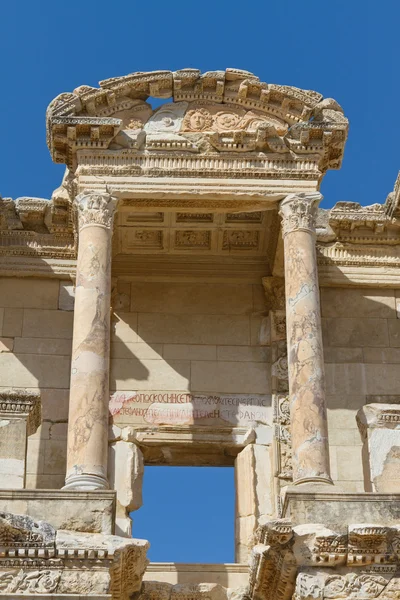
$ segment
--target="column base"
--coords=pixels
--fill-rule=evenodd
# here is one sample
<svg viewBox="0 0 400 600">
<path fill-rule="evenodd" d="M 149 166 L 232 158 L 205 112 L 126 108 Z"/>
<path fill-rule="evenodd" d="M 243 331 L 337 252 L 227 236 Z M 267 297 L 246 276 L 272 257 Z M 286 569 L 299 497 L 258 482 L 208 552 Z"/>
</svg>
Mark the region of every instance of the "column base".
<svg viewBox="0 0 400 600">
<path fill-rule="evenodd" d="M 86 474 L 84 473 L 79 475 L 72 475 L 67 477 L 64 487 L 61 489 L 67 490 L 71 490 L 71 489 L 87 491 L 101 490 L 105 490 L 109 489 L 109 485 L 107 479 L 101 476 L 92 474 Z"/>
<path fill-rule="evenodd" d="M 329 477 L 320 477 L 316 476 L 318 477 L 307 477 L 299 479 L 295 481 L 293 481 L 292 485 L 295 486 L 306 484 L 310 484 L 315 485 L 319 484 L 326 485 L 334 486 L 333 480 Z"/>
</svg>

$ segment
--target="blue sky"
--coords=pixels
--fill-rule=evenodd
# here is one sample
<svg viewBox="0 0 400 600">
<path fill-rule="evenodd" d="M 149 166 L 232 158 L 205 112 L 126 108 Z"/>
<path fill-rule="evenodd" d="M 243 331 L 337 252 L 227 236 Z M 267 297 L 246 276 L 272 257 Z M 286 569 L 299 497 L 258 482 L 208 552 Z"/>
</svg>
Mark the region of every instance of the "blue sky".
<svg viewBox="0 0 400 600">
<path fill-rule="evenodd" d="M 45 0 L 29 1 L 14 0 L 0 4 L 1 52 L 0 66 L 2 90 L 0 97 L 3 142 L 0 149 L 0 195 L 15 197 L 26 195 L 48 197 L 61 180 L 63 167 L 52 163 L 45 144 L 45 109 L 54 96 L 83 84 L 96 86 L 99 80 L 139 70 L 172 69 L 195 66 L 203 71 L 236 67 L 252 71 L 264 81 L 314 89 L 342 104 L 350 122 L 350 132 L 342 170 L 328 172 L 323 184 L 324 206 L 332 206 L 337 200 L 351 200 L 366 204 L 383 201 L 392 188 L 400 166 L 396 145 L 399 135 L 399 124 L 395 106 L 400 95 L 398 22 L 400 17 L 400 5 L 392 0 L 336 0 L 332 3 L 318 0 L 253 0 L 249 2 L 234 0 L 203 0 L 199 2 L 177 0 L 145 2 L 136 0 L 86 1 L 71 0 L 67 3 Z"/>
<path fill-rule="evenodd" d="M 340 200 L 351 200 L 366 204 L 383 201 L 393 186 L 400 164 L 397 148 L 399 125 L 396 107 L 400 94 L 398 23 L 400 19 L 400 5 L 392 0 L 336 0 L 332 2 L 317 0 L 253 0 L 247 3 L 236 0 L 169 1 L 71 0 L 67 3 L 47 0 L 27 1 L 14 0 L 0 4 L 1 48 L 0 72 L 2 85 L 0 104 L 2 142 L 0 148 L 0 194 L 4 197 L 35 196 L 48 198 L 61 181 L 64 167 L 52 164 L 45 142 L 45 110 L 50 101 L 60 93 L 84 84 L 96 86 L 99 80 L 138 71 L 195 67 L 203 71 L 235 67 L 252 71 L 264 81 L 313 89 L 340 102 L 350 120 L 350 133 L 342 169 L 328 173 L 322 185 L 323 206 L 328 207 Z M 147 469 L 145 480 L 146 507 L 135 518 L 134 534 L 148 538 L 153 544 L 151 560 L 228 561 L 233 558 L 233 493 L 232 470 L 197 470 L 186 477 L 184 471 Z M 196 532 L 189 531 L 188 517 L 196 519 Z M 186 535 L 188 540 L 184 554 L 180 551 L 181 541 Z"/>
</svg>

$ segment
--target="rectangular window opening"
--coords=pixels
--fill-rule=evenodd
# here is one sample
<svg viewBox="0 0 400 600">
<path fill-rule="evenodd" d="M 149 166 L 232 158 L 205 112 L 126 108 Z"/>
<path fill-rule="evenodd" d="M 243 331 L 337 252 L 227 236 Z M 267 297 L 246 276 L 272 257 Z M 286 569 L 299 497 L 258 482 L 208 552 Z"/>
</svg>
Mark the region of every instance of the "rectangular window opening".
<svg viewBox="0 0 400 600">
<path fill-rule="evenodd" d="M 143 492 L 143 506 L 130 515 L 133 521 L 132 537 L 148 540 L 151 545 L 147 556 L 151 562 L 206 563 L 234 563 L 234 555 L 235 483 L 234 483 L 234 467 L 200 467 L 146 466 L 144 471 Z"/>
</svg>

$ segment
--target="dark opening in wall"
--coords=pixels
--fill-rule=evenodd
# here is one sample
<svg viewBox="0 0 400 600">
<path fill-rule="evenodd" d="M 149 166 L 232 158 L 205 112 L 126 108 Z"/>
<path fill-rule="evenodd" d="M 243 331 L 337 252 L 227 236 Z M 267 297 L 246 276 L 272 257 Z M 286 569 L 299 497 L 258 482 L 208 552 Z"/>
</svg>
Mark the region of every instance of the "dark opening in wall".
<svg viewBox="0 0 400 600">
<path fill-rule="evenodd" d="M 234 467 L 190 467 L 146 466 L 144 475 L 143 492 L 143 505 L 139 511 L 131 513 L 133 521 L 132 534 L 134 538 L 149 539 L 151 546 L 147 556 L 153 562 L 216 563 L 234 563 L 234 520 L 235 504 Z"/>
</svg>

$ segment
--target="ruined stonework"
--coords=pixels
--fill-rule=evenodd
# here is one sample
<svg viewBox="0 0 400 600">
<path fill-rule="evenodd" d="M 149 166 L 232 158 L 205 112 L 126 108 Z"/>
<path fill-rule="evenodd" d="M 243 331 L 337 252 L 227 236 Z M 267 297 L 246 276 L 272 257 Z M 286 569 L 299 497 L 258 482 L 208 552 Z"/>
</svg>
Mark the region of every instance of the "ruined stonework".
<svg viewBox="0 0 400 600">
<path fill-rule="evenodd" d="M 349 124 L 339 103 L 316 92 L 263 82 L 247 71 L 232 69 L 204 73 L 191 69 L 137 73 L 101 81 L 99 89 L 84 85 L 53 100 L 47 110 L 47 141 L 53 161 L 66 165 L 65 175 L 50 199 L 0 197 L 0 598 L 74 598 L 162 600 L 398 600 L 400 591 L 400 178 L 384 202 L 365 207 L 355 202 L 338 202 L 331 210 L 320 209 L 320 185 L 327 170 L 341 167 Z M 146 556 L 149 541 L 135 539 L 135 513 L 143 504 L 142 486 L 146 465 L 231 466 L 236 470 L 235 564 L 149 563 Z M 165 100 L 153 109 L 151 98 Z"/>
</svg>

